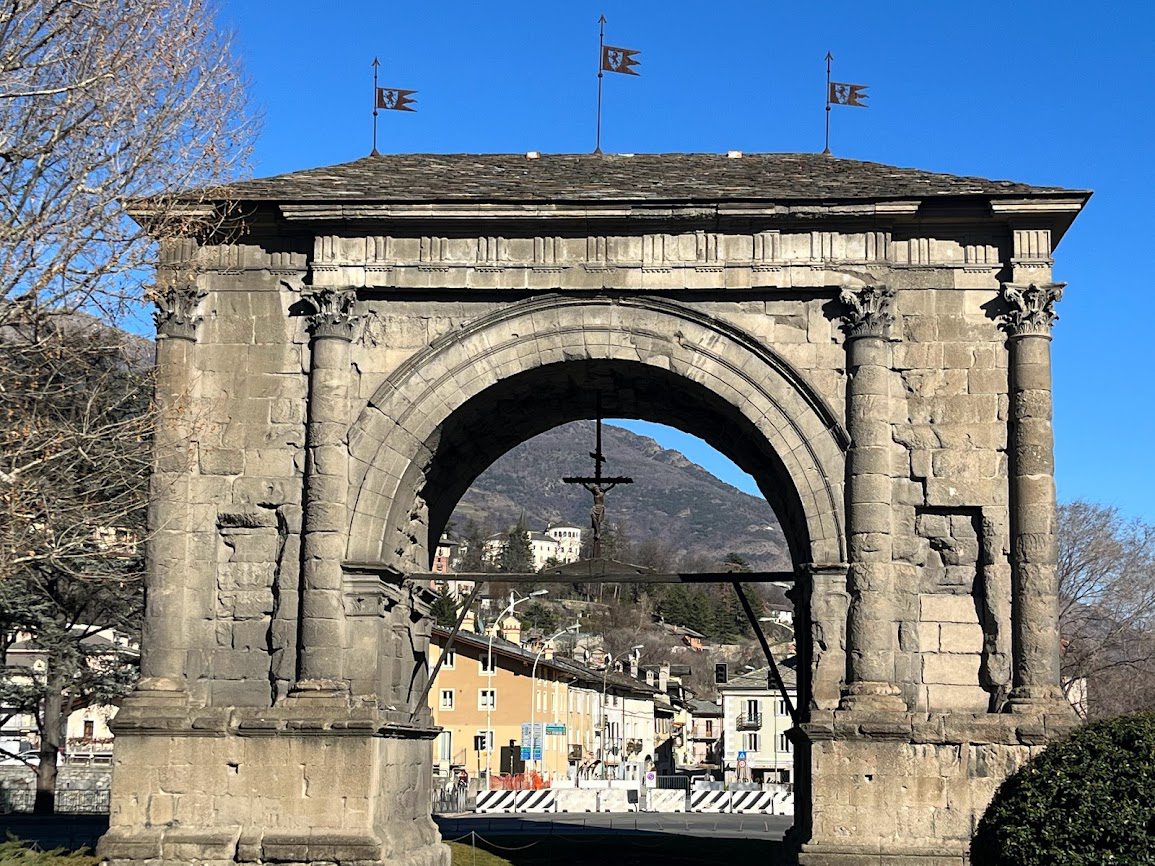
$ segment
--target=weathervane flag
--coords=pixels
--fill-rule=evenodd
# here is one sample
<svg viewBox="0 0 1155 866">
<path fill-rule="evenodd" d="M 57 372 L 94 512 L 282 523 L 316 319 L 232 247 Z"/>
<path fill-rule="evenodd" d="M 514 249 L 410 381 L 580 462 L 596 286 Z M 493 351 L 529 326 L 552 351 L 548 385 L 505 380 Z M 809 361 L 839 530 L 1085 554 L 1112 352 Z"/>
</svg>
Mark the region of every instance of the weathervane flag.
<svg viewBox="0 0 1155 866">
<path fill-rule="evenodd" d="M 828 103 L 859 107 L 868 107 L 865 100 L 869 97 L 865 92 L 868 86 L 835 82 L 829 82 Z"/>
<path fill-rule="evenodd" d="M 410 90 L 391 88 L 377 87 L 376 91 L 377 97 L 376 104 L 378 108 L 387 110 L 414 111 L 415 100 L 409 98 L 417 90 Z"/>
<path fill-rule="evenodd" d="M 641 73 L 634 70 L 635 66 L 639 65 L 639 61 L 633 59 L 640 51 L 606 45 L 602 45 L 601 70 L 606 71 L 637 76 Z"/>
<path fill-rule="evenodd" d="M 640 61 L 634 59 L 640 52 L 636 50 L 607 45 L 604 41 L 604 27 L 606 20 L 603 14 L 599 19 L 599 62 L 597 76 L 598 83 L 597 102 L 597 121 L 594 154 L 600 154 L 602 99 L 604 72 L 610 72 L 635 76 L 641 75 L 633 68 L 638 66 Z"/>
</svg>

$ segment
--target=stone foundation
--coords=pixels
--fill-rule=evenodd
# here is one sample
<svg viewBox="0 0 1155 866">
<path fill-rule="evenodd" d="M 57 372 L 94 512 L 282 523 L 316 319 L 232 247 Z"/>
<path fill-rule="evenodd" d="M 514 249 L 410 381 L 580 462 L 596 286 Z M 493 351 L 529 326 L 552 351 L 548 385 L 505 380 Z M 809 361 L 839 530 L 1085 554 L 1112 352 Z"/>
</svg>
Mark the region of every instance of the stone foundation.
<svg viewBox="0 0 1155 866">
<path fill-rule="evenodd" d="M 110 829 L 98 849 L 108 866 L 224 866 L 265 863 L 335 866 L 449 866 L 449 855 L 430 816 L 429 737 L 436 731 L 381 725 L 374 711 L 289 708 L 257 711 L 221 710 L 156 714 L 128 707 L 119 719 Z"/>
<path fill-rule="evenodd" d="M 903 864 L 914 866 L 966 866 L 974 829 L 999 785 L 1051 740 L 1068 732 L 1076 724 L 1073 713 L 1031 717 L 992 714 L 906 715 L 866 718 L 838 711 L 801 727 L 799 734 L 813 780 L 810 842 L 803 844 L 799 860 L 801 866 L 855 866 Z"/>
</svg>

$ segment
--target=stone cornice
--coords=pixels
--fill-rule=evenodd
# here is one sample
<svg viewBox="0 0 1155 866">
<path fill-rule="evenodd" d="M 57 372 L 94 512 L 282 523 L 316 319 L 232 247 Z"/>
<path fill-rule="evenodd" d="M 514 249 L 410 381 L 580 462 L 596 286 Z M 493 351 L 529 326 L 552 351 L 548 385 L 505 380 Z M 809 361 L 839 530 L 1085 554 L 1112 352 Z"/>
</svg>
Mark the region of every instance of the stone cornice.
<svg viewBox="0 0 1155 866">
<path fill-rule="evenodd" d="M 303 300 L 314 310 L 307 318 L 309 332 L 315 338 L 331 338 L 352 341 L 361 316 L 355 313 L 356 297 L 355 292 L 330 289 L 320 289 L 304 296 Z"/>
<path fill-rule="evenodd" d="M 1019 285 L 1003 283 L 1002 296 L 1008 307 L 1003 316 L 1002 326 L 1010 336 L 1039 336 L 1050 337 L 1053 323 L 1059 318 L 1053 307 L 1062 297 L 1065 283 L 1054 283 Z"/>
<path fill-rule="evenodd" d="M 846 309 L 840 315 L 847 338 L 872 337 L 887 338 L 894 319 L 891 309 L 894 294 L 894 290 L 884 285 L 870 285 L 860 288 L 844 288 L 839 295 L 839 301 Z"/>
<path fill-rule="evenodd" d="M 173 283 L 163 288 L 155 288 L 148 293 L 146 297 L 153 302 L 156 308 L 153 314 L 158 338 L 171 338 L 195 341 L 197 327 L 203 318 L 196 312 L 200 302 L 207 293 L 199 288 L 194 281 Z"/>
</svg>

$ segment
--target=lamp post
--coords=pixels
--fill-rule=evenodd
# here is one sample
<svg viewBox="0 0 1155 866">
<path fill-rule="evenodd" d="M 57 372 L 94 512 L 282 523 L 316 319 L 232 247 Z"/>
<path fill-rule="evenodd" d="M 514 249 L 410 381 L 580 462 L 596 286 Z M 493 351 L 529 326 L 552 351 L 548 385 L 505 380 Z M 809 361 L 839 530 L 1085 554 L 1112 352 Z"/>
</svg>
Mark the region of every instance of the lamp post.
<svg viewBox="0 0 1155 866">
<path fill-rule="evenodd" d="M 622 719 L 619 752 L 619 773 L 624 776 L 625 750 L 625 743 L 627 740 L 626 732 L 627 728 L 626 719 L 626 704 L 627 698 L 623 694 L 622 701 L 622 711 L 621 715 Z M 641 651 L 645 645 L 633 645 L 628 653 L 634 657 L 635 666 L 640 665 Z M 650 725 L 653 726 L 653 721 L 651 717 Z"/>
<path fill-rule="evenodd" d="M 610 654 L 606 652 L 603 662 L 603 684 L 601 702 L 601 711 L 602 735 L 599 750 L 599 757 L 602 767 L 602 776 L 603 780 L 607 778 L 607 743 L 609 732 L 608 714 L 606 704 L 606 696 L 608 672 L 613 659 Z"/>
<path fill-rule="evenodd" d="M 493 685 L 494 672 L 492 650 L 497 627 L 503 618 L 512 613 L 517 605 L 534 597 L 547 594 L 548 590 L 542 589 L 530 593 L 529 595 L 517 598 L 515 592 L 511 591 L 509 603 L 491 627 L 489 636 L 486 669 L 489 685 L 489 701 L 487 701 L 486 754 L 486 783 L 488 787 L 492 769 L 492 748 L 493 744 L 492 729 L 492 713 L 495 695 Z"/>
<path fill-rule="evenodd" d="M 536 758 L 537 750 L 537 736 L 535 724 L 536 716 L 536 669 L 542 655 L 551 642 L 561 635 L 578 628 L 577 624 L 562 629 L 543 641 L 542 645 L 535 657 L 534 663 L 531 669 L 531 701 L 530 744 L 530 758 L 534 763 L 536 769 L 540 770 L 540 759 Z M 541 749 L 544 751 L 544 737 Z"/>
</svg>

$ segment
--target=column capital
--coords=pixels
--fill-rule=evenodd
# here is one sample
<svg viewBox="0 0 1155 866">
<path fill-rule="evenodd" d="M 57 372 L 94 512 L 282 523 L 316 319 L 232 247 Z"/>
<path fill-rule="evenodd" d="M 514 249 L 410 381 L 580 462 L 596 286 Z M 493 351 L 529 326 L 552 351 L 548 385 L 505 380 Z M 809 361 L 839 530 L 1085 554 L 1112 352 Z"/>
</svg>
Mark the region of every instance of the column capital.
<svg viewBox="0 0 1155 866">
<path fill-rule="evenodd" d="M 173 338 L 195 341 L 197 327 L 203 318 L 196 312 L 200 302 L 207 293 L 196 285 L 194 281 L 184 282 L 173 282 L 165 287 L 153 287 L 145 296 L 156 306 L 153 316 L 156 327 L 158 338 Z"/>
<path fill-rule="evenodd" d="M 356 293 L 352 290 L 341 290 L 324 288 L 304 295 L 303 300 L 312 310 L 307 317 L 308 330 L 314 338 L 334 338 L 351 342 L 361 316 L 354 313 L 356 302 Z"/>
<path fill-rule="evenodd" d="M 891 307 L 895 291 L 882 283 L 855 288 L 844 287 L 837 298 L 845 309 L 839 316 L 842 321 L 842 327 L 848 339 L 863 337 L 877 337 L 885 339 L 889 336 L 890 327 L 894 320 Z"/>
<path fill-rule="evenodd" d="M 1020 285 L 1005 282 L 1002 286 L 1002 298 L 1007 305 L 1007 310 L 1003 313 L 1001 326 L 1011 337 L 1026 336 L 1039 336 L 1050 337 L 1053 323 L 1059 318 L 1053 307 L 1062 297 L 1065 283 L 1051 283 Z"/>
</svg>

